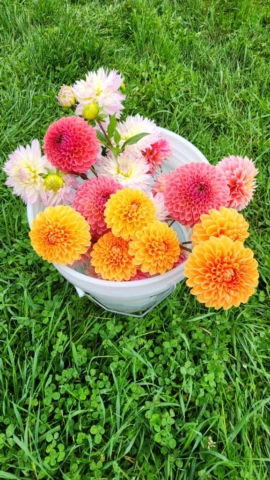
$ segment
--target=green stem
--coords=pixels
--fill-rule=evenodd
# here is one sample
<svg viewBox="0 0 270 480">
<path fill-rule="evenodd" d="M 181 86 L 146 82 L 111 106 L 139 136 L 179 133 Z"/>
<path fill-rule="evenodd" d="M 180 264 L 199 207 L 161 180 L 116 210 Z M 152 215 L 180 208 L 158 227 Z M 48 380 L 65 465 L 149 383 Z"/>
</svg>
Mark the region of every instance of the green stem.
<svg viewBox="0 0 270 480">
<path fill-rule="evenodd" d="M 110 139 L 107 134 L 107 133 L 102 125 L 102 121 L 101 123 L 98 119 L 97 122 L 99 126 L 107 140 L 109 145 L 113 148 L 113 146 Z"/>
</svg>

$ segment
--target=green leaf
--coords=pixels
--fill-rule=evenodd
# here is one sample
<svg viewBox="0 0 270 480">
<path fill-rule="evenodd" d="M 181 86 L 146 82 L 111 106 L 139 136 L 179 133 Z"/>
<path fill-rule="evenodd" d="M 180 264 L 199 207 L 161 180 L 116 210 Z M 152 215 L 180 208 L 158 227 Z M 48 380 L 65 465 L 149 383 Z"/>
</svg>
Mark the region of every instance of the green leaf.
<svg viewBox="0 0 270 480">
<path fill-rule="evenodd" d="M 117 145 L 118 145 L 121 139 L 121 135 L 119 134 L 118 130 L 115 130 L 114 135 L 114 140 L 116 144 Z"/>
<path fill-rule="evenodd" d="M 128 145 L 132 145 L 136 143 L 141 139 L 146 136 L 150 134 L 148 133 L 142 133 L 138 134 L 129 138 L 129 139 L 124 142 L 122 149 L 123 149 Z"/>
<path fill-rule="evenodd" d="M 110 121 L 108 125 L 108 129 L 107 130 L 109 138 L 112 138 L 116 129 L 117 125 L 117 121 L 114 114 L 110 117 Z"/>
<path fill-rule="evenodd" d="M 106 145 L 107 147 L 108 143 L 106 138 L 100 131 L 96 130 L 96 135 L 98 139 L 101 143 Z"/>
</svg>

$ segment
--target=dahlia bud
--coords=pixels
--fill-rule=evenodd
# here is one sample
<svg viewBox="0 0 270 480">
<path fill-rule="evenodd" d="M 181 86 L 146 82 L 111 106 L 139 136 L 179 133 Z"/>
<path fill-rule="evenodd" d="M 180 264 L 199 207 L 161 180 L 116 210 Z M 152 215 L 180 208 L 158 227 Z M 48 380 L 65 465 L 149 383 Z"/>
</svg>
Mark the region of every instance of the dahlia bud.
<svg viewBox="0 0 270 480">
<path fill-rule="evenodd" d="M 68 86 L 65 85 L 61 86 L 61 87 L 59 92 L 57 98 L 59 102 L 62 107 L 70 107 L 74 105 L 76 100 L 72 88 Z"/>
<path fill-rule="evenodd" d="M 51 173 L 50 173 L 45 177 L 44 182 L 44 186 L 46 190 L 52 190 L 55 192 L 56 192 L 61 188 L 63 187 L 64 183 L 63 174 Z"/>
<path fill-rule="evenodd" d="M 83 117 L 87 120 L 94 120 L 97 118 L 99 111 L 99 107 L 97 103 L 98 102 L 93 102 L 93 103 L 86 105 L 83 109 L 82 113 Z"/>
</svg>

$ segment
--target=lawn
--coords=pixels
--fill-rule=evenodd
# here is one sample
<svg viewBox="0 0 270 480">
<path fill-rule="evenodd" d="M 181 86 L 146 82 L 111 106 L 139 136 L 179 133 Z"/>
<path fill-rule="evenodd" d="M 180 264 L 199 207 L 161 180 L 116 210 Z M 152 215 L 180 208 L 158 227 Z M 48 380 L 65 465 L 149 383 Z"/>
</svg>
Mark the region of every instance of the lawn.
<svg viewBox="0 0 270 480">
<path fill-rule="evenodd" d="M 270 71 L 270 0 L 0 0 L 1 36 L 1 116 L 0 157 L 1 167 L 18 145 L 27 145 L 34 138 L 42 139 L 50 123 L 64 115 L 55 98 L 61 84 L 71 85 L 90 71 L 102 66 L 120 71 L 125 80 L 126 90 L 125 115 L 139 113 L 186 138 L 197 146 L 213 165 L 229 154 L 253 158 L 259 171 L 257 192 L 244 213 L 250 225 L 250 235 L 246 243 L 254 252 L 259 264 L 260 279 L 257 291 L 247 304 L 226 311 L 207 309 L 191 296 L 185 282 L 180 283 L 173 294 L 142 319 L 108 313 L 85 298 L 79 298 L 72 285 L 68 284 L 51 265 L 41 260 L 30 247 L 25 205 L 4 185 L 6 175 L 0 172 L 1 217 L 0 342 L 0 479 L 105 480 L 270 480 L 270 371 L 269 232 Z"/>
</svg>

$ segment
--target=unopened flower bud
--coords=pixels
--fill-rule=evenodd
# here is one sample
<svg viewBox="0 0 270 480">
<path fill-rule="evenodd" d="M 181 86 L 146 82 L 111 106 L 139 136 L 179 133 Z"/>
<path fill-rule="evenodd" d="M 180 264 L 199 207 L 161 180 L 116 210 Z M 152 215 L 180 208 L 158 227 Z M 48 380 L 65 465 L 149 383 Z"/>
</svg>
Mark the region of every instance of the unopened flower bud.
<svg viewBox="0 0 270 480">
<path fill-rule="evenodd" d="M 62 107 L 70 107 L 74 105 L 76 100 L 72 88 L 68 86 L 64 85 L 60 88 L 57 98 L 59 102 Z"/>
<path fill-rule="evenodd" d="M 63 175 L 61 174 L 53 173 L 49 173 L 44 180 L 44 186 L 46 190 L 52 190 L 55 192 L 56 192 L 61 188 L 62 188 L 65 182 L 64 183 Z"/>
<path fill-rule="evenodd" d="M 86 120 L 94 120 L 97 118 L 99 111 L 99 107 L 97 103 L 96 102 L 92 102 L 94 103 L 89 104 L 84 107 L 82 112 L 83 116 Z"/>
</svg>

